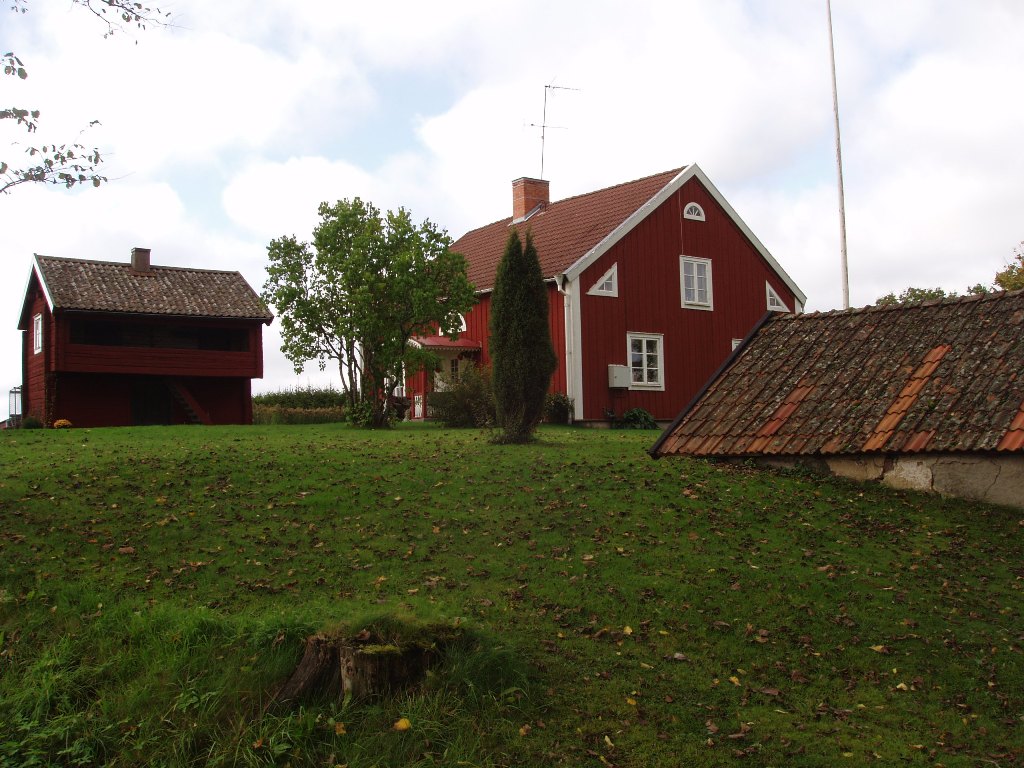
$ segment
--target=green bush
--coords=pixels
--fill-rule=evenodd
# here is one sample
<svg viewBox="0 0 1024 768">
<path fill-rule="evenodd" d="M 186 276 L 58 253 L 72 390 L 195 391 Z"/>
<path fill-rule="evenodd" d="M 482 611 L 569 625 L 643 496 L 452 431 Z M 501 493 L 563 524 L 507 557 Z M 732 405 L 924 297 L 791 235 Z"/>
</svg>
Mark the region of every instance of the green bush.
<svg viewBox="0 0 1024 768">
<path fill-rule="evenodd" d="M 368 400 L 364 399 L 356 404 L 347 411 L 347 420 L 355 426 L 362 428 L 373 428 L 375 416 L 373 404 Z"/>
<path fill-rule="evenodd" d="M 624 412 L 620 420 L 623 428 L 632 429 L 648 429 L 653 430 L 658 429 L 657 423 L 649 412 L 642 408 L 634 408 Z"/>
<path fill-rule="evenodd" d="M 548 393 L 545 398 L 543 413 L 543 418 L 545 422 L 553 424 L 568 424 L 573 410 L 573 400 L 563 393 Z"/>
<path fill-rule="evenodd" d="M 431 417 L 439 421 L 446 427 L 489 427 L 495 424 L 495 404 L 490 370 L 470 367 L 455 381 L 443 377 L 443 390 L 429 393 L 427 402 L 431 410 Z"/>
<path fill-rule="evenodd" d="M 269 405 L 253 404 L 253 424 L 309 424 L 342 422 L 346 420 L 346 410 L 340 407 L 326 408 L 292 408 L 276 405 Z"/>
<path fill-rule="evenodd" d="M 27 416 L 22 419 L 21 424 L 21 429 L 41 429 L 43 426 L 42 422 L 37 418 L 33 416 Z"/>
<path fill-rule="evenodd" d="M 253 396 L 253 405 L 266 406 L 277 406 L 289 409 L 321 409 L 344 408 L 347 403 L 347 394 L 332 387 L 316 388 L 309 386 L 304 388 L 298 387 L 260 394 Z"/>
</svg>

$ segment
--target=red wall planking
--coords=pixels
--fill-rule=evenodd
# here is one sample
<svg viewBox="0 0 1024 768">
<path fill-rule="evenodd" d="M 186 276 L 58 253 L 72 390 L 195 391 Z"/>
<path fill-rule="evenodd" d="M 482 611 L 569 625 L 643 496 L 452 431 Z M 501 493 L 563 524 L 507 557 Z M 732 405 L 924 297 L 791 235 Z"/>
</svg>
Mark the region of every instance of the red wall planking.
<svg viewBox="0 0 1024 768">
<path fill-rule="evenodd" d="M 640 406 L 661 420 L 674 418 L 732 351 L 731 339 L 744 337 L 767 311 L 764 282 L 768 281 L 792 310 L 794 297 L 730 218 L 698 181 L 692 179 L 586 270 L 580 278 L 584 409 L 585 420 L 601 420 L 607 408 L 620 415 L 626 410 Z M 664 390 L 612 390 L 607 385 L 608 364 L 628 365 L 627 333 L 663 334 Z M 711 259 L 713 311 L 681 308 L 680 261 L 680 255 Z M 618 298 L 586 294 L 614 263 L 618 265 Z M 683 207 L 693 200 L 703 207 L 707 221 L 686 220 L 682 215 Z"/>
</svg>

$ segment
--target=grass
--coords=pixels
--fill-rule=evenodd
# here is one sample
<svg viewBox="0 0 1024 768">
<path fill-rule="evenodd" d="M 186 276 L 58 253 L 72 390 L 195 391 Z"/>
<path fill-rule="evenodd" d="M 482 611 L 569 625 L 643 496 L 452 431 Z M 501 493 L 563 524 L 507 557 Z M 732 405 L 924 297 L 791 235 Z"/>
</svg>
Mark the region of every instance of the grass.
<svg viewBox="0 0 1024 768">
<path fill-rule="evenodd" d="M 494 447 L 483 433 L 413 425 L 375 434 L 338 425 L 234 428 L 185 427 L 0 433 L 0 753 L 0 765 L 107 765 L 587 766 L 837 765 L 1004 766 L 1019 764 L 1024 746 L 1024 569 L 1021 512 L 791 473 L 646 457 L 652 433 L 544 428 L 539 443 Z M 466 629 L 472 641 L 461 645 L 418 688 L 366 704 L 316 701 L 289 711 L 271 705 L 272 697 L 301 656 L 304 637 L 323 628 L 352 628 L 395 615 L 413 624 L 434 622 Z"/>
</svg>

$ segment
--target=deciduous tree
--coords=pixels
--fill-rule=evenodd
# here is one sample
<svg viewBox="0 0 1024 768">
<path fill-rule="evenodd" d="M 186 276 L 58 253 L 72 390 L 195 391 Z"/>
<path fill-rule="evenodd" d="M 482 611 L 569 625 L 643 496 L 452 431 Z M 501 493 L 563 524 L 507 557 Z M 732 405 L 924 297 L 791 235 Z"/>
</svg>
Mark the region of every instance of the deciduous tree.
<svg viewBox="0 0 1024 768">
<path fill-rule="evenodd" d="M 557 363 L 550 336 L 548 298 L 537 253 L 528 230 L 524 247 L 516 230 L 510 233 L 502 260 L 499 265 L 492 295 L 490 313 L 490 352 L 492 359 L 492 377 L 498 425 L 501 429 L 497 442 L 522 443 L 530 440 L 543 413 L 544 399 Z"/>
<path fill-rule="evenodd" d="M 1024 289 L 1024 240 L 1014 250 L 1014 254 L 1010 263 L 1007 267 L 996 274 L 994 280 L 995 286 L 1003 290 L 1015 290 Z"/>
<path fill-rule="evenodd" d="M 433 365 L 437 360 L 409 347 L 411 337 L 434 333 L 455 334 L 460 326 L 460 314 L 468 311 L 474 300 L 473 288 L 466 277 L 464 257 L 449 250 L 451 238 L 428 220 L 415 226 L 408 211 L 387 212 L 384 217 L 374 205 L 357 198 L 319 206 L 320 223 L 315 227 L 312 245 L 299 242 L 292 236 L 275 239 L 268 245 L 269 267 L 262 297 L 280 313 L 284 353 L 299 372 L 306 361 L 316 359 L 323 370 L 330 359 L 336 361 L 358 422 L 375 427 L 389 424 L 391 399 L 406 370 Z"/>
<path fill-rule="evenodd" d="M 983 295 L 994 291 L 1024 289 L 1024 240 L 1014 249 L 1012 258 L 1005 268 L 996 272 L 991 285 L 976 284 L 967 288 L 965 295 Z M 891 293 L 881 297 L 874 303 L 879 306 L 919 302 L 930 300 L 955 297 L 959 295 L 956 291 L 947 292 L 941 288 L 923 288 L 909 287 L 898 295 Z"/>
<path fill-rule="evenodd" d="M 957 296 L 956 292 L 952 292 L 948 293 L 943 289 L 939 287 L 933 288 L 926 288 L 908 287 L 899 294 L 891 293 L 885 295 L 876 300 L 875 305 L 880 306 L 892 305 L 908 303 L 916 303 L 933 300 Z"/>
</svg>

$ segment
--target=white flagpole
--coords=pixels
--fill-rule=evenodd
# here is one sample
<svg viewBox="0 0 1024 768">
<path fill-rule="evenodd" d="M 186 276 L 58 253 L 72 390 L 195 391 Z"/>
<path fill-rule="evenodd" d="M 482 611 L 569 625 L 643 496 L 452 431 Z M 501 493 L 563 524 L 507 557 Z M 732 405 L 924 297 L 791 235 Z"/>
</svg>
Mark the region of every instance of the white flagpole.
<svg viewBox="0 0 1024 768">
<path fill-rule="evenodd" d="M 838 187 L 841 260 L 841 272 L 843 299 L 843 308 L 848 309 L 850 305 L 849 298 L 849 277 L 848 270 L 844 191 L 838 103 L 834 46 L 832 25 L 831 0 L 826 0 L 828 21 L 831 68 L 831 77 L 833 101 Z"/>
</svg>

